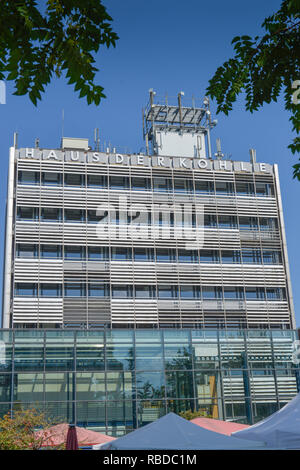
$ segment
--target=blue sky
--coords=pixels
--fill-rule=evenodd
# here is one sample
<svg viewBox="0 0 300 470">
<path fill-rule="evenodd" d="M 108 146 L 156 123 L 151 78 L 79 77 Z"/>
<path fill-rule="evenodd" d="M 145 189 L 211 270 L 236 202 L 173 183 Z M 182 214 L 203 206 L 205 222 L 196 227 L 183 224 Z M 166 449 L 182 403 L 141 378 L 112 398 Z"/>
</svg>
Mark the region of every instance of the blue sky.
<svg viewBox="0 0 300 470">
<path fill-rule="evenodd" d="M 97 56 L 97 82 L 105 88 L 106 99 L 97 107 L 93 105 L 88 106 L 66 82 L 64 78 L 52 80 L 36 109 L 27 97 L 13 97 L 13 83 L 7 82 L 7 103 L 0 106 L 0 131 L 1 169 L 0 173 L 1 229 L 1 246 L 3 246 L 8 150 L 12 144 L 14 130 L 19 133 L 19 147 L 33 146 L 35 138 L 40 138 L 40 147 L 59 148 L 62 131 L 62 110 L 64 110 L 64 136 L 89 138 L 92 145 L 94 128 L 99 127 L 101 142 L 108 142 L 121 149 L 136 152 L 143 148 L 141 110 L 148 100 L 148 91 L 151 87 L 160 95 L 176 96 L 182 89 L 187 97 L 203 98 L 209 80 L 219 66 L 233 54 L 231 39 L 238 34 L 262 35 L 260 26 L 265 17 L 276 11 L 282 2 L 275 0 L 253 0 L 249 2 L 234 0 L 208 2 L 200 0 L 153 0 L 149 1 L 133 0 L 103 0 L 113 20 L 113 27 L 120 37 L 116 47 L 100 50 Z M 292 179 L 292 164 L 297 161 L 287 148 L 293 137 L 288 113 L 284 109 L 283 100 L 265 106 L 253 115 L 244 110 L 244 98 L 240 97 L 229 116 L 217 115 L 218 125 L 212 134 L 213 151 L 216 137 L 221 137 L 223 153 L 235 160 L 249 160 L 249 148 L 256 148 L 258 162 L 278 163 L 279 168 L 297 325 L 300 326 L 300 293 L 297 288 L 300 275 L 298 241 L 299 220 L 297 210 L 300 192 L 300 183 Z M 212 113 L 215 114 L 216 106 L 212 101 Z M 0 261 L 2 266 L 3 248 Z"/>
</svg>

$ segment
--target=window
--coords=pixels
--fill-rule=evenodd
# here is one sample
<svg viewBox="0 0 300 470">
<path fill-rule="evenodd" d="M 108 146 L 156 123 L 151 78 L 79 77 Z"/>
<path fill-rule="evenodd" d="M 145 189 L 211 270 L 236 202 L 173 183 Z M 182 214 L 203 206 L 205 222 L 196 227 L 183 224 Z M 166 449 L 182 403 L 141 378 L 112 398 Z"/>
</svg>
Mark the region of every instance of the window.
<svg viewBox="0 0 300 470">
<path fill-rule="evenodd" d="M 25 258 L 29 258 L 36 257 L 37 255 L 37 247 L 36 245 L 24 244 L 18 244 L 16 248 L 17 256 L 18 257 Z"/>
<path fill-rule="evenodd" d="M 61 246 L 55 245 L 41 245 L 40 248 L 40 257 L 45 258 L 60 258 L 61 256 Z"/>
<path fill-rule="evenodd" d="M 29 207 L 18 207 L 17 210 L 17 218 L 21 220 L 37 220 L 38 210 L 37 208 Z"/>
<path fill-rule="evenodd" d="M 88 223 L 98 223 L 100 220 L 100 216 L 97 216 L 97 211 L 95 210 L 88 210 L 87 213 L 87 219 Z"/>
<path fill-rule="evenodd" d="M 244 250 L 243 249 L 242 254 L 243 263 L 247 263 L 262 264 L 261 253 L 259 250 Z"/>
<path fill-rule="evenodd" d="M 237 251 L 225 250 L 227 251 L 222 251 L 222 263 L 226 264 L 227 263 L 241 263 L 241 258 L 240 253 L 241 252 Z"/>
<path fill-rule="evenodd" d="M 138 298 L 153 298 L 154 296 L 154 286 L 135 286 L 135 297 Z"/>
<path fill-rule="evenodd" d="M 46 172 L 42 173 L 42 184 L 44 185 L 48 185 L 57 186 L 61 185 L 62 179 L 62 174 L 50 172 Z"/>
<path fill-rule="evenodd" d="M 285 300 L 286 298 L 286 293 L 284 288 L 267 288 L 266 290 L 266 294 L 267 300 Z"/>
<path fill-rule="evenodd" d="M 103 175 L 87 175 L 87 183 L 88 187 L 102 188 L 106 188 L 107 186 L 107 177 Z"/>
<path fill-rule="evenodd" d="M 18 296 L 25 296 L 36 297 L 37 295 L 37 285 L 32 283 L 17 283 L 15 287 L 15 295 Z"/>
<path fill-rule="evenodd" d="M 269 231 L 270 230 L 277 230 L 278 228 L 278 226 L 277 219 L 273 218 L 260 218 L 259 221 L 260 225 L 260 229 L 263 230 Z"/>
<path fill-rule="evenodd" d="M 86 295 L 86 287 L 84 284 L 78 283 L 66 283 L 65 286 L 65 297 L 82 297 Z"/>
<path fill-rule="evenodd" d="M 45 297 L 61 297 L 61 285 L 57 284 L 41 284 L 39 290 L 40 296 Z"/>
<path fill-rule="evenodd" d="M 127 260 L 131 260 L 132 258 L 132 252 L 131 248 L 127 248 L 117 247 L 111 249 L 111 258 L 113 261 L 118 260 L 118 261 Z"/>
<path fill-rule="evenodd" d="M 182 299 L 198 299 L 200 296 L 200 287 L 198 286 L 181 286 L 180 289 L 180 295 Z"/>
<path fill-rule="evenodd" d="M 116 176 L 110 176 L 110 189 L 115 190 L 129 189 L 129 179 L 128 177 Z"/>
<path fill-rule="evenodd" d="M 88 293 L 89 297 L 102 297 L 107 296 L 108 292 L 107 291 L 107 286 L 103 284 L 93 283 L 92 283 L 88 285 Z"/>
<path fill-rule="evenodd" d="M 219 287 L 202 287 L 202 298 L 205 299 L 221 299 L 222 297 L 222 289 Z"/>
<path fill-rule="evenodd" d="M 174 178 L 174 192 L 183 193 L 190 193 L 192 189 L 191 185 L 191 181 L 187 179 L 176 178 L 175 180 Z"/>
<path fill-rule="evenodd" d="M 200 261 L 204 263 L 211 263 L 209 262 L 219 263 L 220 261 L 219 251 L 215 250 L 201 250 L 200 253 Z"/>
<path fill-rule="evenodd" d="M 18 174 L 18 183 L 21 184 L 33 185 L 39 183 L 39 173 L 30 171 L 19 171 Z"/>
<path fill-rule="evenodd" d="M 60 221 L 61 219 L 61 209 L 55 208 L 42 208 L 41 213 L 41 220 L 44 221 Z"/>
<path fill-rule="evenodd" d="M 220 215 L 218 218 L 219 226 L 221 228 L 237 228 L 237 217 L 235 216 Z"/>
<path fill-rule="evenodd" d="M 151 248 L 134 248 L 134 261 L 154 261 L 154 250 Z"/>
<path fill-rule="evenodd" d="M 134 190 L 149 190 L 149 189 L 151 186 L 151 182 L 148 178 L 136 177 L 132 177 L 131 180 L 131 189 Z"/>
<path fill-rule="evenodd" d="M 158 288 L 158 297 L 161 299 L 168 299 L 177 298 L 178 296 L 178 287 L 176 286 L 169 286 L 159 285 Z"/>
<path fill-rule="evenodd" d="M 81 174 L 73 174 L 65 173 L 64 178 L 64 184 L 67 186 L 83 186 L 85 183 L 85 176 Z"/>
<path fill-rule="evenodd" d="M 153 191 L 158 192 L 168 192 L 172 191 L 172 182 L 171 180 L 166 178 L 154 177 L 153 180 Z"/>
<path fill-rule="evenodd" d="M 236 190 L 237 196 L 247 195 L 252 196 L 254 195 L 254 184 L 249 182 L 238 182 L 237 180 L 236 185 Z"/>
<path fill-rule="evenodd" d="M 217 181 L 215 184 L 217 194 L 232 194 L 233 192 L 233 183 L 229 182 L 227 182 Z"/>
<path fill-rule="evenodd" d="M 196 195 L 197 193 L 201 194 L 212 193 L 214 192 L 213 182 L 211 181 L 204 181 L 196 180 L 195 183 L 195 191 Z"/>
<path fill-rule="evenodd" d="M 274 251 L 263 251 L 263 262 L 266 264 L 281 264 L 282 262 L 282 257 L 280 252 Z"/>
<path fill-rule="evenodd" d="M 258 219 L 255 217 L 239 217 L 239 225 L 240 229 L 245 230 L 257 230 L 258 228 Z"/>
<path fill-rule="evenodd" d="M 107 260 L 108 258 L 108 249 L 105 247 L 88 247 L 88 259 L 91 260 Z"/>
<path fill-rule="evenodd" d="M 65 209 L 65 221 L 68 222 L 81 222 L 85 220 L 84 215 L 84 211 L 79 209 Z"/>
<path fill-rule="evenodd" d="M 244 297 L 244 293 L 243 288 L 239 287 L 224 287 L 224 299 L 243 299 Z"/>
<path fill-rule="evenodd" d="M 256 195 L 260 197 L 269 196 L 274 196 L 274 188 L 273 184 L 267 183 L 262 183 L 256 182 Z"/>
<path fill-rule="evenodd" d="M 246 293 L 246 299 L 249 300 L 265 300 L 265 292 L 263 288 L 258 288 L 260 287 L 254 288 L 250 288 L 248 287 L 245 289 Z"/>
<path fill-rule="evenodd" d="M 122 298 L 120 299 L 132 298 L 132 286 L 122 285 L 115 285 L 113 286 L 112 287 L 112 297 L 115 298 Z"/>
<path fill-rule="evenodd" d="M 206 214 L 204 216 L 204 223 L 205 227 L 216 227 L 217 223 L 216 215 Z"/>
<path fill-rule="evenodd" d="M 182 262 L 197 263 L 198 261 L 198 251 L 192 250 L 190 250 L 178 249 L 178 262 Z"/>
<path fill-rule="evenodd" d="M 85 247 L 81 246 L 65 246 L 64 249 L 64 258 L 67 259 L 71 259 L 78 260 L 85 259 Z"/>
<path fill-rule="evenodd" d="M 157 248 L 156 251 L 156 258 L 158 262 L 170 262 L 175 261 L 176 257 L 176 254 L 174 249 L 161 249 Z"/>
</svg>

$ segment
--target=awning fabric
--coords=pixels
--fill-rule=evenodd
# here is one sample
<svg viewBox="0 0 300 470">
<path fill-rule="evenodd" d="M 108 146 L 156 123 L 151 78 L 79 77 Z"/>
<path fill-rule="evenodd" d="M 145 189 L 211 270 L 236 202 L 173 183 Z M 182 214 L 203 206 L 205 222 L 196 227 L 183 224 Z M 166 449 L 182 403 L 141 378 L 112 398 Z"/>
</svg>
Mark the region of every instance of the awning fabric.
<svg viewBox="0 0 300 470">
<path fill-rule="evenodd" d="M 118 449 L 122 450 L 129 449 L 134 450 L 145 449 L 159 449 L 168 450 L 177 449 L 181 450 L 216 449 L 228 449 L 232 450 L 253 449 L 264 449 L 263 444 L 238 439 L 208 430 L 196 425 L 173 413 L 169 413 L 161 418 L 128 434 L 102 446 L 100 450 L 110 450 Z"/>
<path fill-rule="evenodd" d="M 232 434 L 233 437 L 238 438 L 251 440 L 257 442 L 265 442 L 269 448 L 286 449 L 300 449 L 300 393 L 282 408 L 267 418 L 244 430 L 239 431 Z"/>
<path fill-rule="evenodd" d="M 234 432 L 244 429 L 249 428 L 249 425 L 226 421 L 208 418 L 200 417 L 198 418 L 192 419 L 191 422 L 206 429 L 226 435 L 230 435 Z"/>
<path fill-rule="evenodd" d="M 51 427 L 45 430 L 37 431 L 36 435 L 39 437 L 44 436 L 43 442 L 41 447 L 56 447 L 62 444 L 66 443 L 67 435 L 69 427 L 69 424 L 63 423 Z M 79 446 L 83 447 L 86 446 L 88 447 L 96 444 L 100 444 L 110 442 L 116 438 L 100 433 L 76 426 L 76 430 L 78 442 Z"/>
</svg>

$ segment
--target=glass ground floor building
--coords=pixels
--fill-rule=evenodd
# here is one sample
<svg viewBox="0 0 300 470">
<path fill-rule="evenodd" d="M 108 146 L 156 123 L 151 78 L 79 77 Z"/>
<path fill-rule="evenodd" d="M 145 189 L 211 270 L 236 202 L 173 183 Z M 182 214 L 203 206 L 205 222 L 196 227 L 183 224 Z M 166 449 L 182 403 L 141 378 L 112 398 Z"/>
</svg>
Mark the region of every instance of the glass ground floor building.
<svg viewBox="0 0 300 470">
<path fill-rule="evenodd" d="M 251 424 L 260 420 L 279 409 L 296 395 L 299 389 L 298 366 L 296 353 L 298 332 L 294 330 L 239 330 L 177 329 L 105 329 L 93 330 L 27 329 L 7 330 L 1 329 L 0 335 L 0 415 L 19 409 L 36 408 L 44 411 L 56 421 L 69 422 L 115 436 L 121 435 L 146 424 L 171 411 L 177 413 L 188 410 L 199 411 L 209 417 Z"/>
</svg>

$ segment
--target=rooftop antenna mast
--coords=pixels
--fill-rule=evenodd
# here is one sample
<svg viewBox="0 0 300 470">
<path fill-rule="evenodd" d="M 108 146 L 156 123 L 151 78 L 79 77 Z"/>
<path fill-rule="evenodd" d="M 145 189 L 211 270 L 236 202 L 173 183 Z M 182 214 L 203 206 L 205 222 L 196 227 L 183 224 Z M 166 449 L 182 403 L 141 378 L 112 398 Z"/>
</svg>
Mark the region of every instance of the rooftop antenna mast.
<svg viewBox="0 0 300 470">
<path fill-rule="evenodd" d="M 62 139 L 64 136 L 64 109 L 62 109 Z"/>
<path fill-rule="evenodd" d="M 203 102 L 206 110 L 206 119 L 208 124 L 207 127 L 207 135 L 208 151 L 208 155 L 209 159 L 212 159 L 211 145 L 210 134 L 210 129 L 212 126 L 211 120 L 210 103 L 209 99 L 206 95 Z"/>
<path fill-rule="evenodd" d="M 94 131 L 94 142 L 96 151 L 99 152 L 100 146 L 99 129 L 100 128 L 95 128 Z"/>
<path fill-rule="evenodd" d="M 218 138 L 216 139 L 217 153 L 216 151 L 215 155 L 218 159 L 222 159 L 224 156 L 224 155 L 221 150 L 221 142 L 220 138 Z"/>
</svg>

